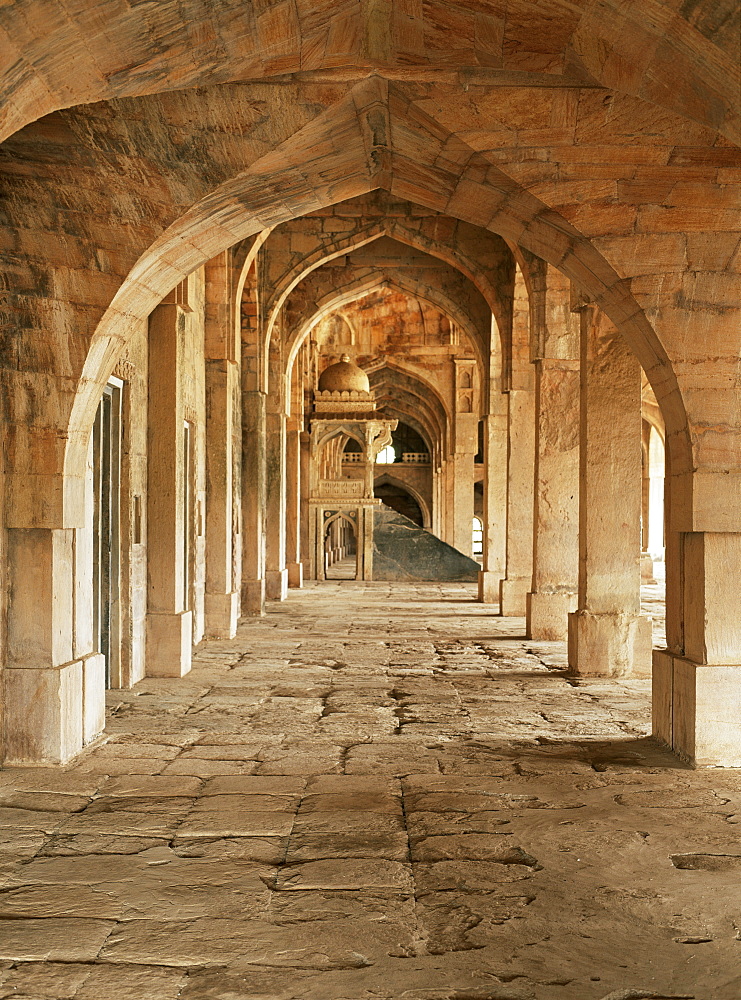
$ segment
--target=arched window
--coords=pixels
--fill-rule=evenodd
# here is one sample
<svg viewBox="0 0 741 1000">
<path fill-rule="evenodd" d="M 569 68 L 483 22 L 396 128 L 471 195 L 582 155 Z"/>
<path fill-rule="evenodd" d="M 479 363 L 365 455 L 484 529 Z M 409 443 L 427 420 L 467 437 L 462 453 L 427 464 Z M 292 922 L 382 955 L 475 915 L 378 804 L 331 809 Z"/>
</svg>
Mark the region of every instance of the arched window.
<svg viewBox="0 0 741 1000">
<path fill-rule="evenodd" d="M 481 555 L 483 554 L 483 524 L 480 518 L 474 515 L 472 525 L 472 551 L 474 556 Z"/>
<path fill-rule="evenodd" d="M 376 458 L 376 464 L 392 464 L 395 462 L 396 454 L 393 445 L 388 445 L 379 452 Z"/>
</svg>

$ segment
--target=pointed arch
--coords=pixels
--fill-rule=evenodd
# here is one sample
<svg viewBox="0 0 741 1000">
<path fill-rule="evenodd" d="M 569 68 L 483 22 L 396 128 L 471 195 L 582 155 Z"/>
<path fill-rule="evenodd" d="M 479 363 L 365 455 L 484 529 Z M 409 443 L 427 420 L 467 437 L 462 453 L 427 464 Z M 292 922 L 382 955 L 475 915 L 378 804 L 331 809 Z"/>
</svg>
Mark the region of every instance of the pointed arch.
<svg viewBox="0 0 741 1000">
<path fill-rule="evenodd" d="M 137 323 L 142 321 L 177 282 L 213 256 L 239 241 L 293 217 L 382 187 L 399 197 L 484 228 L 514 242 L 551 263 L 582 288 L 609 317 L 634 351 L 655 391 L 666 424 L 675 474 L 689 474 L 693 468 L 691 441 L 682 396 L 668 355 L 626 281 L 578 229 L 486 159 L 416 110 L 410 117 L 408 97 L 372 78 L 357 85 L 347 97 L 239 175 L 223 183 L 173 223 L 144 251 L 102 316 L 92 338 L 69 420 L 64 465 L 67 475 L 73 478 L 82 465 L 99 393 Z M 409 140 L 405 130 L 392 130 L 381 159 L 370 157 L 364 116 L 386 107 L 391 121 L 401 115 L 416 126 Z M 317 157 L 317 136 L 324 137 Z"/>
</svg>

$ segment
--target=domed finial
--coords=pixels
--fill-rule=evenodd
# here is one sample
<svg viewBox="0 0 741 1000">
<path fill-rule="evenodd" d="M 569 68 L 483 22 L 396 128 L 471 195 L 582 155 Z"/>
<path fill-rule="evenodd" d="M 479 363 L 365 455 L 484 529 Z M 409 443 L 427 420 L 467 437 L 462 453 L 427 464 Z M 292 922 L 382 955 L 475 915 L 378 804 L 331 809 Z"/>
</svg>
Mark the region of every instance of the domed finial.
<svg viewBox="0 0 741 1000">
<path fill-rule="evenodd" d="M 333 392 L 361 392 L 368 393 L 370 389 L 368 377 L 362 369 L 351 361 L 347 354 L 342 354 L 340 361 L 326 368 L 319 378 L 318 388 L 320 392 L 328 391 Z"/>
</svg>

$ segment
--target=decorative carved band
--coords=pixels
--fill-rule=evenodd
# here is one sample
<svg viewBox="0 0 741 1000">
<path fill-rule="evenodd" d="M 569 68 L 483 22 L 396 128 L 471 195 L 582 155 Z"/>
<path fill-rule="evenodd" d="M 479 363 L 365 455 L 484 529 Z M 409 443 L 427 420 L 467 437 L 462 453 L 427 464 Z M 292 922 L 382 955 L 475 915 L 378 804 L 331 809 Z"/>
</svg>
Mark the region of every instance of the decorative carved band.
<svg viewBox="0 0 741 1000">
<path fill-rule="evenodd" d="M 362 480 L 322 480 L 319 484 L 319 492 L 321 497 L 360 497 L 364 496 L 365 484 Z"/>
<path fill-rule="evenodd" d="M 131 382 L 136 372 L 136 367 L 131 361 L 124 359 L 120 359 L 114 368 L 112 374 L 125 381 Z"/>
</svg>

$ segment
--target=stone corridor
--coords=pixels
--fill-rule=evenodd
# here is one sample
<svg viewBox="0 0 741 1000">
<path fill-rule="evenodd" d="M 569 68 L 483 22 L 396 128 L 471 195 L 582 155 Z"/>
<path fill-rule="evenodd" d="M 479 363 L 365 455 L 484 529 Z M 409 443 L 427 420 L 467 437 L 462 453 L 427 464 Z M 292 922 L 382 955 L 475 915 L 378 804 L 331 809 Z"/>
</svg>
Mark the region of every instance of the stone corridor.
<svg viewBox="0 0 741 1000">
<path fill-rule="evenodd" d="M 192 671 L 185 679 L 142 681 L 130 691 L 111 691 L 106 735 L 67 767 L 0 770 L 0 997 L 30 1000 L 562 1000 L 660 997 L 735 1000 L 741 995 L 739 771 L 691 771 L 650 739 L 649 681 L 568 681 L 564 644 L 525 642 L 521 620 L 494 618 L 468 585 L 390 585 L 340 581 L 306 586 L 256 620 L 241 623 L 236 640 L 201 644 Z"/>
</svg>

